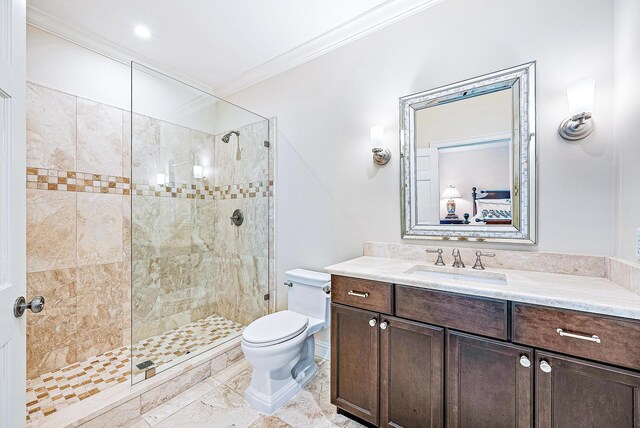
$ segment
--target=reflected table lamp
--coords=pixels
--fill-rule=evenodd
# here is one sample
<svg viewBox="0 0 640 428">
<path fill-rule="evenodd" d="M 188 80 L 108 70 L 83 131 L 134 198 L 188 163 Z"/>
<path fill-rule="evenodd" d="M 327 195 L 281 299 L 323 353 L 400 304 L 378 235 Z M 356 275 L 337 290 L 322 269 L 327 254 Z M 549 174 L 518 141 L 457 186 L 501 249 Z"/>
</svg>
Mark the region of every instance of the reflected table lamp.
<svg viewBox="0 0 640 428">
<path fill-rule="evenodd" d="M 458 219 L 458 217 L 455 213 L 456 208 L 456 204 L 455 199 L 461 198 L 461 195 L 457 189 L 451 184 L 448 188 L 446 188 L 442 194 L 442 199 L 447 199 L 447 214 L 446 219 L 452 220 L 453 219 Z"/>
</svg>

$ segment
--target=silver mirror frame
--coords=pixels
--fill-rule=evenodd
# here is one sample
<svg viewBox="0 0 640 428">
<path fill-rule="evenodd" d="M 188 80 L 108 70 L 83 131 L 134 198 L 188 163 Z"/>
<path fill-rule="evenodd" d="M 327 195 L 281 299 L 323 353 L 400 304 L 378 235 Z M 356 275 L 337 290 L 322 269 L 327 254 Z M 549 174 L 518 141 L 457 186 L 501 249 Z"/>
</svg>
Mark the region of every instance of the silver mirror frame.
<svg viewBox="0 0 640 428">
<path fill-rule="evenodd" d="M 535 61 L 522 65 L 418 93 L 400 98 L 400 140 L 401 172 L 401 204 L 402 238 L 411 239 L 454 240 L 500 242 L 524 244 L 535 244 L 537 239 L 537 164 L 535 139 L 536 125 L 535 96 L 536 92 Z M 445 225 L 418 225 L 415 221 L 413 202 L 415 168 L 414 164 L 415 154 L 415 112 L 425 107 L 461 99 L 464 93 L 472 92 L 477 94 L 488 93 L 508 87 L 519 81 L 519 152 L 520 166 L 518 183 L 519 213 L 517 224 L 512 226 L 462 225 L 451 226 Z"/>
</svg>

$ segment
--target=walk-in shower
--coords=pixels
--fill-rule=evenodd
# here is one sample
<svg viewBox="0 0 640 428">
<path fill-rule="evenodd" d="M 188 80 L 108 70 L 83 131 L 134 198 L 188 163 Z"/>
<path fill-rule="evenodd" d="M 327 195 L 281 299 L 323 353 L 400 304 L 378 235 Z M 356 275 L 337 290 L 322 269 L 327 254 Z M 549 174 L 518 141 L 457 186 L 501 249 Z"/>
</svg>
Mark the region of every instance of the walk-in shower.
<svg viewBox="0 0 640 428">
<path fill-rule="evenodd" d="M 51 153 L 66 153 L 77 146 L 86 154 L 70 154 L 68 166 L 28 165 L 29 260 L 28 286 L 30 295 L 43 294 L 48 302 L 44 312 L 30 315 L 27 320 L 28 347 L 27 422 L 42 420 L 120 383 L 139 382 L 192 357 L 240 336 L 244 326 L 268 312 L 270 259 L 270 175 L 269 120 L 140 65 L 131 64 L 131 106 L 116 106 L 34 84 L 28 84 L 29 119 L 32 145 L 38 149 L 39 135 L 54 134 L 69 137 L 51 142 Z M 231 135 L 242 136 L 242 157 L 239 146 L 228 144 Z M 244 214 L 241 222 L 229 221 L 236 211 Z M 47 331 L 47 340 L 42 340 L 41 331 Z M 37 186 L 46 178 L 46 188 Z"/>
<path fill-rule="evenodd" d="M 137 64 L 132 65 L 131 173 L 133 189 L 131 201 L 132 219 L 131 253 L 132 257 L 132 370 L 134 382 L 219 344 L 239 336 L 244 326 L 266 313 L 268 308 L 269 218 L 269 151 L 265 144 L 269 134 L 269 122 L 264 118 Z M 243 136 L 243 157 L 238 159 L 234 150 L 227 145 L 231 136 Z M 244 214 L 244 221 L 237 224 L 229 220 L 238 209 Z M 164 185 L 154 181 L 159 173 L 166 177 Z M 170 96 L 158 97 L 159 92 Z"/>
</svg>

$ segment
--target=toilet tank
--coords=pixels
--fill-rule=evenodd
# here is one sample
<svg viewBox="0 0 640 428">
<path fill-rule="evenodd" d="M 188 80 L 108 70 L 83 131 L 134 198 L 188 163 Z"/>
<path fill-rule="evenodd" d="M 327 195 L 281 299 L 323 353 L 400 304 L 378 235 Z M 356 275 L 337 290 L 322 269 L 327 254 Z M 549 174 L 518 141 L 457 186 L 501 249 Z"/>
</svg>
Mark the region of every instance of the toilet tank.
<svg viewBox="0 0 640 428">
<path fill-rule="evenodd" d="M 330 275 L 325 273 L 300 269 L 295 269 L 286 272 L 285 276 L 287 280 L 288 290 L 288 309 L 306 316 L 322 320 L 328 323 L 330 300 L 330 294 L 325 293 L 322 288 L 326 285 L 330 285 Z"/>
</svg>

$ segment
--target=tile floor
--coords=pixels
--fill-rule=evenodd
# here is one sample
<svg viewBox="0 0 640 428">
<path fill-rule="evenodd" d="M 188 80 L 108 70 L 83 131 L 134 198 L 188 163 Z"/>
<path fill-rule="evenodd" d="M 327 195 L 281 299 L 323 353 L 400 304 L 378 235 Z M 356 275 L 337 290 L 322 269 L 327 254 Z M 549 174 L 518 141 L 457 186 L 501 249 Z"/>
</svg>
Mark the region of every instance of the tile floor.
<svg viewBox="0 0 640 428">
<path fill-rule="evenodd" d="M 144 361 L 150 360 L 158 367 L 171 363 L 174 365 L 188 355 L 197 352 L 208 349 L 242 334 L 243 326 L 230 320 L 216 315 L 213 315 L 181 327 L 140 341 L 133 346 L 133 371 L 134 377 L 142 372 L 135 366 Z"/>
<path fill-rule="evenodd" d="M 330 363 L 325 360 L 318 360 L 319 372 L 294 399 L 285 405 L 272 416 L 261 414 L 244 401 L 243 394 L 251 380 L 251 368 L 247 361 L 243 359 L 145 414 L 131 426 L 138 428 L 176 428 L 225 427 L 244 428 L 278 428 L 291 427 L 295 428 L 320 427 L 363 427 L 360 424 L 336 413 L 336 409 L 330 402 Z"/>
<path fill-rule="evenodd" d="M 43 418 L 77 402 L 96 394 L 110 386 L 129 381 L 132 367 L 130 347 L 122 347 L 60 369 L 56 371 L 43 374 L 38 377 L 27 381 L 27 423 Z M 139 342 L 133 346 L 134 363 L 151 359 L 157 367 L 175 363 L 203 351 L 240 335 L 243 327 L 239 324 L 221 317 L 215 315 Z M 141 371 L 134 367 L 134 376 Z"/>
</svg>

